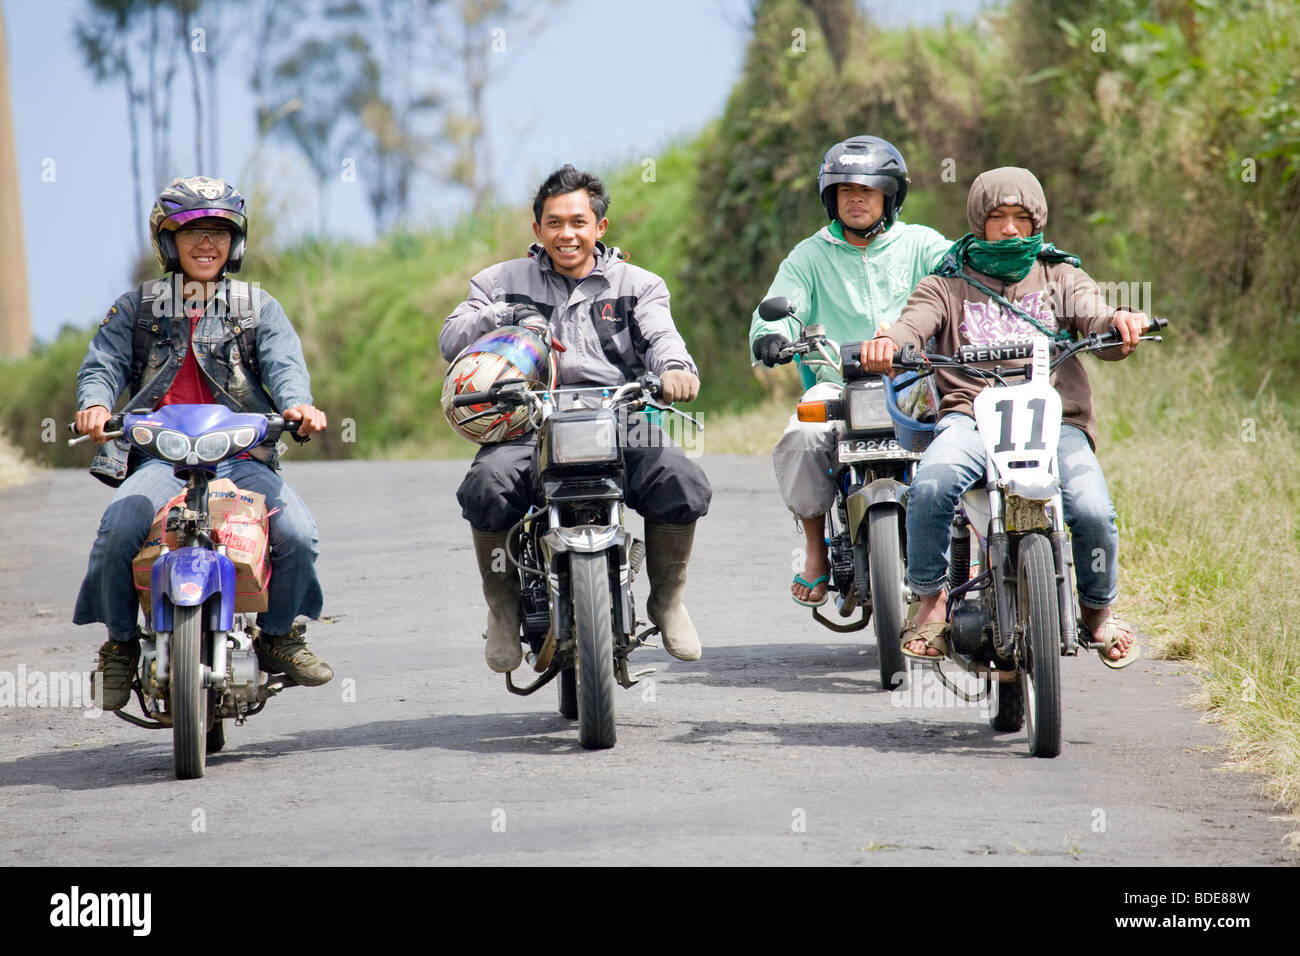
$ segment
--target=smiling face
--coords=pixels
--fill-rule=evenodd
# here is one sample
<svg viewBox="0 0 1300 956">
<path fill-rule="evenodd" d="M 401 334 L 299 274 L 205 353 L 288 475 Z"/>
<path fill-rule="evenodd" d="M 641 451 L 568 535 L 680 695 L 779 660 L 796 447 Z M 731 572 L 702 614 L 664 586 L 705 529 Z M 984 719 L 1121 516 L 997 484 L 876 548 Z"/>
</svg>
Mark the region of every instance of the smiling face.
<svg viewBox="0 0 1300 956">
<path fill-rule="evenodd" d="M 232 236 L 229 223 L 219 218 L 203 218 L 187 224 L 173 234 L 182 271 L 187 280 L 206 283 L 215 280 L 220 274 L 230 251 Z"/>
<path fill-rule="evenodd" d="M 547 252 L 556 271 L 571 278 L 582 279 L 594 269 L 594 250 L 596 241 L 605 233 L 608 225 L 607 219 L 595 217 L 589 195 L 584 188 L 573 192 L 548 197 L 543 206 L 540 221 L 533 224 L 535 236 Z"/>
<path fill-rule="evenodd" d="M 986 241 L 998 241 L 1011 238 L 1025 238 L 1031 235 L 1033 228 L 1032 216 L 1025 207 L 1017 205 L 999 205 L 990 212 L 985 222 L 984 237 Z"/>
<path fill-rule="evenodd" d="M 880 191 L 865 185 L 854 183 L 839 183 L 837 193 L 837 200 L 839 219 L 845 224 L 855 229 L 865 231 L 870 227 L 883 215 L 884 205 L 884 194 Z"/>
</svg>

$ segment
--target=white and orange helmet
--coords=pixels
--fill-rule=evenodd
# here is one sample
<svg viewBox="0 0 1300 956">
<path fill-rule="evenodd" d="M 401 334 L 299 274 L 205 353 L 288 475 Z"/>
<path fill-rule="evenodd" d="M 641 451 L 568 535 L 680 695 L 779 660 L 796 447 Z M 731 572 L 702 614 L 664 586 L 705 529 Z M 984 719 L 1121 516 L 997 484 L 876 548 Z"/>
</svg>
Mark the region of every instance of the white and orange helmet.
<svg viewBox="0 0 1300 956">
<path fill-rule="evenodd" d="M 486 414 L 493 407 L 486 403 L 454 408 L 452 401 L 457 395 L 485 391 L 497 381 L 523 379 L 535 382 L 537 388 L 555 388 L 557 374 L 554 357 L 549 346 L 537 332 L 525 327 L 510 325 L 494 329 L 466 347 L 451 364 L 444 382 L 441 400 L 443 410 L 451 427 L 464 438 L 480 444 L 496 443 L 517 437 L 532 427 L 527 405 L 508 411 Z"/>
</svg>

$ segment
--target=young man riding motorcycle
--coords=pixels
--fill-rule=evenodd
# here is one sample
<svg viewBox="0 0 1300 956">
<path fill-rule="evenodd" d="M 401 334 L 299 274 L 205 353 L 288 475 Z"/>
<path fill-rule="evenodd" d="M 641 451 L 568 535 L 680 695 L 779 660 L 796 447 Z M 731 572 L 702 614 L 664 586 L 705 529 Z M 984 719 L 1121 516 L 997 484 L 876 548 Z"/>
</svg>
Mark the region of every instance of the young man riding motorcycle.
<svg viewBox="0 0 1300 956">
<path fill-rule="evenodd" d="M 661 377 L 664 401 L 692 401 L 700 390 L 697 369 L 672 321 L 666 284 L 659 276 L 625 262 L 620 252 L 598 241 L 607 229 L 608 194 L 599 179 L 568 164 L 550 175 L 535 195 L 533 232 L 539 242 L 530 247 L 528 257 L 497 263 L 471 278 L 468 298 L 446 319 L 438 344 L 448 361 L 483 334 L 502 325 L 549 326 L 565 350 L 557 354 L 559 386 L 617 386 L 650 372 Z M 696 520 L 706 514 L 712 492 L 703 470 L 655 429 L 647 446 L 625 445 L 627 502 L 645 518 L 647 567 L 651 590 L 646 611 L 660 628 L 665 650 L 683 661 L 701 657 L 701 643 L 682 599 Z M 471 528 L 488 612 L 486 659 L 496 672 L 512 672 L 522 661 L 519 580 L 512 567 L 499 560 L 509 530 L 533 504 L 532 458 L 536 435 L 528 433 L 514 439 L 482 446 L 456 494 Z"/>
<path fill-rule="evenodd" d="M 959 347 L 1025 339 L 1039 333 L 1055 336 L 1119 330 L 1124 345 L 1098 354 L 1106 360 L 1118 360 L 1132 353 L 1147 322 L 1145 314 L 1111 308 L 1077 260 L 1042 240 L 1048 209 L 1041 185 L 1029 170 L 1006 166 L 980 174 L 969 189 L 967 213 L 971 233 L 956 243 L 936 274 L 920 282 L 897 323 L 863 346 L 861 360 L 869 370 L 889 373 L 895 352 L 908 342 L 918 348 L 933 335 L 941 354 L 955 354 Z M 937 657 L 945 652 L 946 551 L 956 502 L 985 472 L 985 450 L 974 424 L 972 404 L 982 385 L 968 377 L 940 370 L 935 374 L 942 399 L 934 440 L 924 454 L 910 488 L 907 521 L 908 584 L 921 598 L 917 615 L 904 629 L 904 654 L 916 657 Z M 1125 667 L 1140 655 L 1131 625 L 1114 615 L 1111 606 L 1118 593 L 1118 539 L 1114 511 L 1096 454 L 1096 422 L 1087 374 L 1080 360 L 1070 360 L 1051 376 L 1064 404 L 1058 455 L 1065 521 L 1069 526 L 1083 622 L 1096 640 L 1104 643 L 1099 656 L 1111 668 Z"/>
<path fill-rule="evenodd" d="M 301 437 L 324 430 L 327 416 L 314 407 L 301 343 L 278 302 L 259 288 L 224 277 L 239 270 L 246 249 L 247 221 L 243 196 L 223 180 L 193 177 L 175 180 L 159 194 L 149 219 L 154 251 L 167 278 L 148 282 L 118 298 L 93 338 L 78 374 L 76 428 L 102 446 L 90 470 L 117 490 L 101 521 L 75 607 L 74 624 L 106 623 L 109 637 L 99 651 L 98 671 L 103 674 L 102 708 L 115 711 L 126 704 L 140 649 L 132 560 L 143 543 L 158 510 L 184 488 L 169 462 L 129 452 L 125 441 L 104 438 L 111 407 L 125 393 L 131 396 L 124 408 L 156 408 L 169 404 L 220 404 L 239 412 L 271 413 L 278 409 L 286 420 L 299 420 Z M 229 478 L 238 488 L 265 495 L 273 569 L 268 591 L 268 610 L 258 615 L 258 651 L 264 671 L 289 674 L 299 685 L 325 684 L 333 675 L 332 669 L 310 651 L 292 624 L 297 614 L 318 618 L 323 597 L 314 566 L 318 551 L 316 524 L 303 502 L 278 474 L 278 448 L 261 446 L 217 466 L 217 477 Z"/>
<path fill-rule="evenodd" d="M 765 297 L 789 297 L 804 324 L 822 324 L 833 342 L 867 339 L 897 318 L 914 286 L 939 262 L 951 242 L 929 227 L 904 223 L 898 220 L 909 182 L 903 157 L 893 145 L 877 137 L 863 135 L 835 144 L 825 155 L 817 180 L 821 201 L 831 222 L 797 245 L 783 261 Z M 827 600 L 829 561 L 825 541 L 825 517 L 835 500 L 836 424 L 800 422 L 793 416 L 772 454 L 778 485 L 786 505 L 804 527 L 805 559 L 803 574 L 795 576 L 790 593 L 798 603 L 817 607 Z M 769 368 L 777 363 L 780 350 L 798 336 L 798 324 L 791 318 L 780 324 L 762 321 L 755 310 L 749 333 L 751 354 Z M 837 397 L 843 385 L 837 374 L 820 368 L 816 376 L 801 366 L 805 389 L 804 401 Z"/>
</svg>

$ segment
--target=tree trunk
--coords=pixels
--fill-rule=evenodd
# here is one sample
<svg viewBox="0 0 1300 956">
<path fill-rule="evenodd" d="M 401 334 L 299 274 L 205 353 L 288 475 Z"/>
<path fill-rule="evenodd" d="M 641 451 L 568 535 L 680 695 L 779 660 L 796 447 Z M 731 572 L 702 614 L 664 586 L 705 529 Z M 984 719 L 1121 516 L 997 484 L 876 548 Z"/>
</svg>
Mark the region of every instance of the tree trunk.
<svg viewBox="0 0 1300 956">
<path fill-rule="evenodd" d="M 21 358 L 27 354 L 31 343 L 31 326 L 19 187 L 19 179 L 12 119 L 7 56 L 7 41 L 2 7 L 0 9 L 0 222 L 7 224 L 6 240 L 0 244 L 0 357 Z"/>
</svg>

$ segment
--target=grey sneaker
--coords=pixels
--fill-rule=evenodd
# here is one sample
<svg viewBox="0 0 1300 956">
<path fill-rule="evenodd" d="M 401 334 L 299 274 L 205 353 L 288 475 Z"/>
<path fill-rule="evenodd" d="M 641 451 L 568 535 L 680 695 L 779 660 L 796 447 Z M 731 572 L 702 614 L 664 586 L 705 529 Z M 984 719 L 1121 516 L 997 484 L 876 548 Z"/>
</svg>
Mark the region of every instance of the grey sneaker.
<svg viewBox="0 0 1300 956">
<path fill-rule="evenodd" d="M 108 711 L 118 711 L 129 701 L 131 688 L 140 654 L 139 639 L 119 642 L 110 638 L 100 648 L 96 673 L 102 675 L 102 685 L 97 696 L 96 690 L 101 681 L 92 679 L 91 695 L 101 709 Z"/>
<path fill-rule="evenodd" d="M 256 645 L 259 663 L 262 669 L 270 674 L 282 673 L 290 677 L 298 684 L 304 686 L 319 686 L 331 680 L 334 672 L 328 664 L 319 658 L 307 647 L 304 637 L 305 629 L 295 625 L 287 635 L 273 635 L 263 631 L 256 639 Z"/>
</svg>

